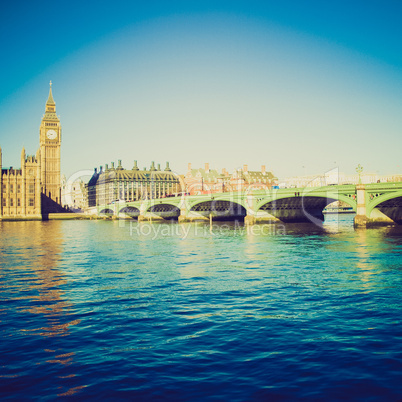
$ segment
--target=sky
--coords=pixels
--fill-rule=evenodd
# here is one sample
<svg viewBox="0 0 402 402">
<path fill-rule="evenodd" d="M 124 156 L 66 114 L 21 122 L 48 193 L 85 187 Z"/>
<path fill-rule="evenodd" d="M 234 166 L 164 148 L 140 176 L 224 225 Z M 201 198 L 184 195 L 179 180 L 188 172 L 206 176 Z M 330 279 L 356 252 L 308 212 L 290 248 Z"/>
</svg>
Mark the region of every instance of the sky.
<svg viewBox="0 0 402 402">
<path fill-rule="evenodd" d="M 62 127 L 61 169 L 67 178 L 79 172 L 122 160 L 123 167 L 131 169 L 136 159 L 140 168 L 149 166 L 153 160 L 164 167 L 167 160 L 175 172 L 184 174 L 190 162 L 195 169 L 208 162 L 211 168 L 233 170 L 247 164 L 250 170 L 259 170 L 263 164 L 279 178 L 311 174 L 318 175 L 335 168 L 352 175 L 359 163 L 368 172 L 383 174 L 401 174 L 402 116 L 402 2 L 398 0 L 363 0 L 327 2 L 319 0 L 245 1 L 236 0 L 152 1 L 16 1 L 0 5 L 0 43 L 2 56 L 0 66 L 0 144 L 3 154 L 3 167 L 19 167 L 22 146 L 28 154 L 35 154 L 39 146 L 39 127 L 52 80 L 53 95 Z"/>
</svg>

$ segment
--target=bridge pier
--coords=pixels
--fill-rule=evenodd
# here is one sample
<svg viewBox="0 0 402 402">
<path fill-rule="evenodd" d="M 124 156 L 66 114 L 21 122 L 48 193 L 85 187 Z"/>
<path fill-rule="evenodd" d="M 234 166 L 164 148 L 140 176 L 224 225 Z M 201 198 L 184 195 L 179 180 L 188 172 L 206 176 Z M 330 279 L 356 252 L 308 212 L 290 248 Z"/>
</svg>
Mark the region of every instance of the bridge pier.
<svg viewBox="0 0 402 402">
<path fill-rule="evenodd" d="M 178 218 L 178 223 L 183 223 L 192 222 L 200 219 L 196 219 L 193 217 L 189 216 L 190 213 L 186 203 L 186 200 L 182 198 L 180 208 L 180 214 Z M 207 219 L 206 217 L 205 220 Z"/>
<path fill-rule="evenodd" d="M 364 215 L 356 215 L 354 219 L 354 227 L 357 228 L 365 228 L 369 225 L 368 224 L 369 219 Z"/>
<path fill-rule="evenodd" d="M 370 226 L 379 226 L 383 225 L 396 224 L 393 220 L 376 208 L 371 211 L 370 216 L 368 216 L 367 206 L 369 203 L 369 199 L 364 184 L 357 184 L 356 187 L 356 198 L 357 204 L 356 215 L 354 220 L 354 224 L 355 228 L 366 228 Z"/>
<path fill-rule="evenodd" d="M 147 220 L 147 218 L 145 218 L 145 214 L 147 209 L 147 204 L 145 200 L 142 200 L 140 205 L 139 208 L 140 212 L 138 218 L 137 218 L 139 223 L 140 222 Z"/>
<path fill-rule="evenodd" d="M 180 214 L 178 218 L 178 223 L 181 223 L 190 222 L 190 220 L 187 215 L 187 209 L 186 205 L 185 200 L 182 199 L 180 203 Z"/>
<path fill-rule="evenodd" d="M 244 218 L 244 224 L 247 225 L 253 225 L 257 223 L 256 214 L 256 199 L 251 194 L 247 196 L 247 202 L 246 215 Z"/>
<path fill-rule="evenodd" d="M 191 219 L 186 216 L 187 215 L 181 214 L 178 218 L 178 223 L 192 222 L 191 221 Z"/>
<path fill-rule="evenodd" d="M 257 219 L 256 219 L 255 215 L 251 214 L 250 215 L 248 210 L 247 213 L 247 214 L 244 219 L 244 224 L 247 225 L 253 225 L 257 223 Z"/>
<path fill-rule="evenodd" d="M 202 221 L 209 221 L 210 218 L 205 216 L 197 215 L 199 216 L 193 216 L 186 211 L 188 210 L 181 210 L 181 213 L 178 218 L 178 222 L 181 223 L 191 222 Z"/>
<path fill-rule="evenodd" d="M 357 204 L 356 211 L 356 215 L 354 219 L 354 225 L 356 228 L 367 227 L 368 220 L 366 206 L 366 196 L 365 185 L 363 184 L 357 184 L 356 187 L 356 200 Z"/>
<path fill-rule="evenodd" d="M 244 222 L 246 225 L 263 224 L 270 224 L 274 223 L 281 222 L 281 220 L 273 215 L 266 212 L 261 213 L 261 211 L 257 212 L 248 209 L 246 217 L 244 218 Z"/>
</svg>

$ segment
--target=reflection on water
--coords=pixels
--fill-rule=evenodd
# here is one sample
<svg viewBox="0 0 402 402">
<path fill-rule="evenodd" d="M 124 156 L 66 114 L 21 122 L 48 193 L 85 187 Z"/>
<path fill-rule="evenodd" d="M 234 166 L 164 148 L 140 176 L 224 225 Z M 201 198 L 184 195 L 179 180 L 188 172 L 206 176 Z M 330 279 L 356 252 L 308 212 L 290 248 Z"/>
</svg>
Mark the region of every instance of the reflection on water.
<svg viewBox="0 0 402 402">
<path fill-rule="evenodd" d="M 356 266 L 360 271 L 360 278 L 366 288 L 369 289 L 370 287 L 370 276 L 375 274 L 375 262 L 370 262 L 370 252 L 366 230 L 356 230 L 356 247 L 357 261 Z"/>
<path fill-rule="evenodd" d="M 80 323 L 78 319 L 69 320 L 71 304 L 65 297 L 64 287 L 67 283 L 65 276 L 59 268 L 61 256 L 63 252 L 63 241 L 62 222 L 57 221 L 53 222 L 9 222 L 1 224 L 2 239 L 1 244 L 1 271 L 2 277 L 0 294 L 10 307 L 15 305 L 15 309 L 2 309 L 3 314 L 10 316 L 13 321 L 14 331 L 8 335 L 21 340 L 28 337 L 34 340 L 36 336 L 47 338 L 52 337 L 64 337 L 70 335 L 69 328 Z M 60 347 L 56 349 L 43 348 L 43 361 L 37 361 L 36 365 L 40 366 L 44 363 L 67 365 L 71 364 L 75 353 L 63 353 Z M 40 316 L 40 319 L 33 319 L 28 316 L 32 314 Z M 12 316 L 19 316 L 18 322 L 14 321 Z M 66 394 L 71 394 L 71 390 L 67 389 Z M 12 377 L 18 377 L 17 373 Z M 70 374 L 70 378 L 76 374 Z"/>
<path fill-rule="evenodd" d="M 305 224 L 274 224 L 249 227 L 231 222 L 197 223 L 165 223 L 98 221 L 0 222 L 0 392 L 15 399 L 74 396 L 84 399 L 191 400 L 219 399 L 223 400 L 320 399 L 334 395 L 336 400 L 350 397 L 397 400 L 402 394 L 399 375 L 402 370 L 400 324 L 402 277 L 402 232 L 400 227 L 363 230 L 353 230 L 353 216 L 329 216 L 321 226 Z"/>
</svg>

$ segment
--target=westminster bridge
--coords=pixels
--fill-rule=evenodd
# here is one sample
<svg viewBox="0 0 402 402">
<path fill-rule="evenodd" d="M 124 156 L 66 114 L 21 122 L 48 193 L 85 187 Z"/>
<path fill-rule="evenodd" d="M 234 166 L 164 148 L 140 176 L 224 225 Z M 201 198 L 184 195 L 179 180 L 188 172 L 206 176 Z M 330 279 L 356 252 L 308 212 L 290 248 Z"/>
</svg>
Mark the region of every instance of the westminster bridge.
<svg viewBox="0 0 402 402">
<path fill-rule="evenodd" d="M 111 204 L 99 206 L 89 212 L 119 219 L 132 218 L 144 220 L 176 219 L 180 222 L 203 220 L 231 220 L 244 219 L 245 223 L 249 224 L 278 221 L 287 222 L 308 222 L 321 223 L 324 219 L 323 208 L 336 201 L 341 201 L 349 205 L 356 214 L 355 219 L 355 226 L 362 227 L 379 224 L 402 223 L 402 182 L 387 183 L 348 185 L 336 185 L 320 187 L 288 188 L 284 189 L 256 190 L 249 189 L 241 192 L 212 193 L 207 195 L 181 195 L 173 197 L 135 201 L 117 201 Z"/>
</svg>

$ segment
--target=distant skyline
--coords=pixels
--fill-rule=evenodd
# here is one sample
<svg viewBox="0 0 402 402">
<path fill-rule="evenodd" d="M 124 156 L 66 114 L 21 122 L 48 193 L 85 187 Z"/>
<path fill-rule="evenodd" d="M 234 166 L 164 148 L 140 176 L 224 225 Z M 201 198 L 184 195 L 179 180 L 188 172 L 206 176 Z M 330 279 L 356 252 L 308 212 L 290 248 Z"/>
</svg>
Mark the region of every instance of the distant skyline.
<svg viewBox="0 0 402 402">
<path fill-rule="evenodd" d="M 402 173 L 400 150 L 402 146 L 402 3 L 398 1 L 342 1 L 334 2 L 285 0 L 281 2 L 262 1 L 101 1 L 73 2 L 39 2 L 17 1 L 2 5 L 0 16 L 0 41 L 3 55 L 0 67 L 0 144 L 3 154 L 3 166 L 19 167 L 21 150 L 24 145 L 28 154 L 35 154 L 39 146 L 39 128 L 49 90 L 49 80 L 53 82 L 53 94 L 63 130 L 61 157 L 62 173 L 69 177 L 79 170 L 91 169 L 121 159 L 124 168 L 131 168 L 135 159 L 141 167 L 149 167 L 152 160 L 164 166 L 168 160 L 174 172 L 185 173 L 189 162 L 196 168 L 208 161 L 211 168 L 233 170 L 247 164 L 250 170 L 258 170 L 263 164 L 279 178 L 308 174 L 322 174 L 336 167 L 343 173 L 352 174 L 359 163 L 368 172 L 383 174 Z"/>
</svg>

